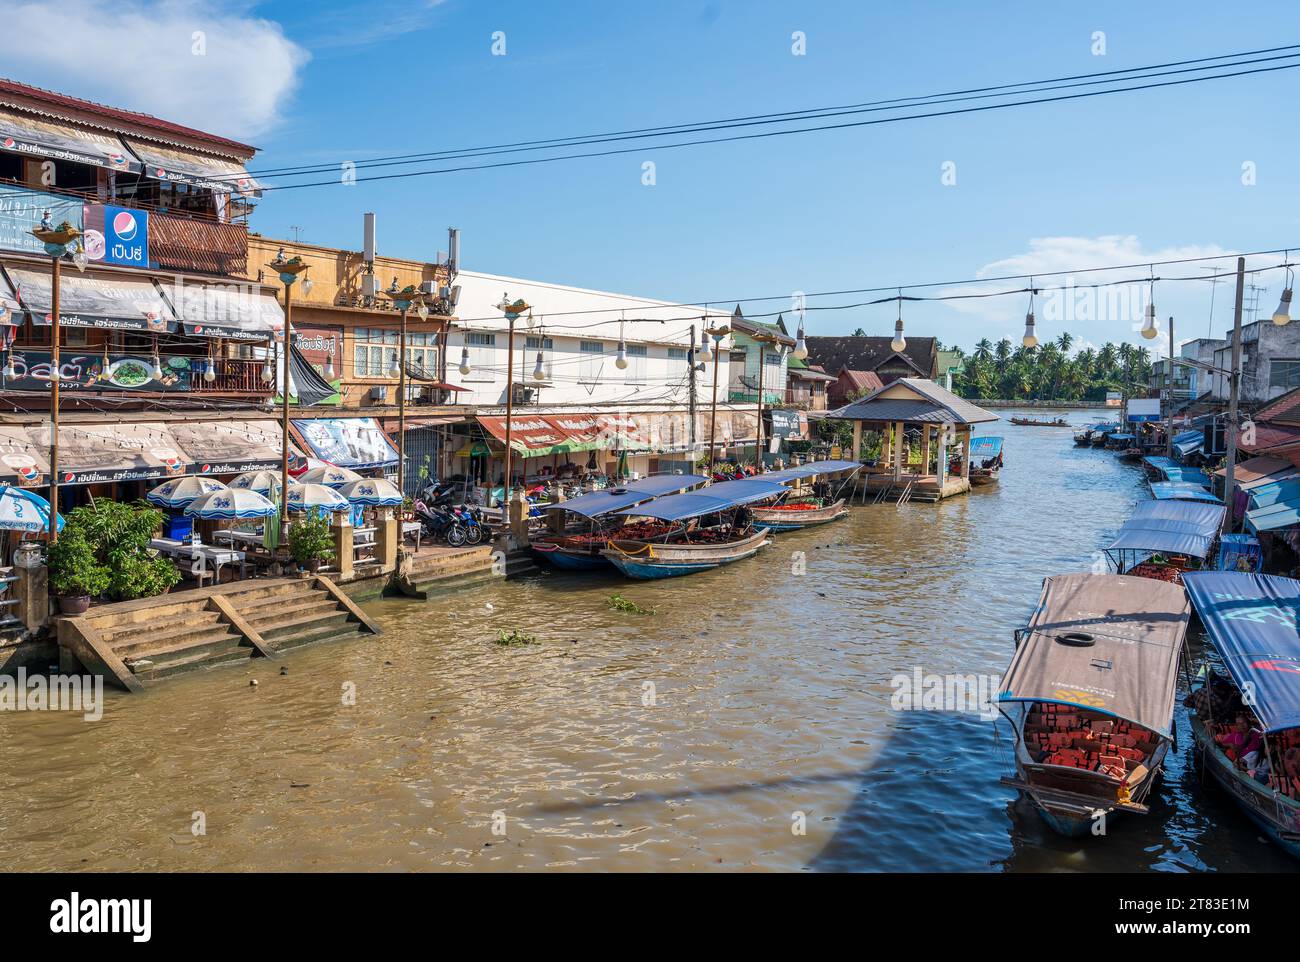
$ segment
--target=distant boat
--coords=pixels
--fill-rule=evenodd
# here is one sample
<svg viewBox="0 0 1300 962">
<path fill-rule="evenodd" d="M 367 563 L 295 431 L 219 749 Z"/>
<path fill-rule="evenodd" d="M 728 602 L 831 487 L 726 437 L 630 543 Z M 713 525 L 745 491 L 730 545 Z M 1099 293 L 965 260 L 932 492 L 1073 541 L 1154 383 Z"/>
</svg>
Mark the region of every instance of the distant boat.
<svg viewBox="0 0 1300 962">
<path fill-rule="evenodd" d="M 1046 420 L 1022 417 L 1012 417 L 1009 422 L 1014 425 L 1023 426 L 1062 427 L 1069 427 L 1068 422 L 1063 418 L 1059 418 L 1052 420 Z"/>
</svg>

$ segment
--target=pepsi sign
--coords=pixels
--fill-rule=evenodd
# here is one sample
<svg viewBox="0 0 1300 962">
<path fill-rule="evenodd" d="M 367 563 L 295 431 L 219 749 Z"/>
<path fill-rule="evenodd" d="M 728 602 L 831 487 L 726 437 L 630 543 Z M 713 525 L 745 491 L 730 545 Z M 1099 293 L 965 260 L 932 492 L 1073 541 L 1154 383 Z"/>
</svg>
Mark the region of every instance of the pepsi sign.
<svg viewBox="0 0 1300 962">
<path fill-rule="evenodd" d="M 144 267 L 149 266 L 148 235 L 148 215 L 145 211 L 108 205 L 86 205 L 84 245 L 88 259 L 94 262 L 127 266 Z"/>
</svg>

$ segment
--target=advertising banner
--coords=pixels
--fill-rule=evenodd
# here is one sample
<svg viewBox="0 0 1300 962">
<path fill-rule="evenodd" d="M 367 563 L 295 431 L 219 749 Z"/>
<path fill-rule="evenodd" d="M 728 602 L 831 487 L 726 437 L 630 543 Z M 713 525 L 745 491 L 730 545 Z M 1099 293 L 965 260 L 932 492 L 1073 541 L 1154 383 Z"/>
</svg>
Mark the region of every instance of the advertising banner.
<svg viewBox="0 0 1300 962">
<path fill-rule="evenodd" d="M 160 357 L 161 378 L 154 378 L 152 356 L 109 353 L 107 367 L 102 353 L 73 353 L 64 348 L 60 353 L 59 377 L 61 392 L 102 391 L 188 392 L 192 385 L 191 361 L 189 357 L 164 355 Z M 12 353 L 15 377 L 7 378 L 0 372 L 0 384 L 4 389 L 44 391 L 50 389 L 51 355 L 48 351 L 14 348 Z"/>
<path fill-rule="evenodd" d="M 103 204 L 87 204 L 84 208 L 83 242 L 88 260 L 92 262 L 139 267 L 147 267 L 149 263 L 148 230 L 148 212 Z"/>
</svg>

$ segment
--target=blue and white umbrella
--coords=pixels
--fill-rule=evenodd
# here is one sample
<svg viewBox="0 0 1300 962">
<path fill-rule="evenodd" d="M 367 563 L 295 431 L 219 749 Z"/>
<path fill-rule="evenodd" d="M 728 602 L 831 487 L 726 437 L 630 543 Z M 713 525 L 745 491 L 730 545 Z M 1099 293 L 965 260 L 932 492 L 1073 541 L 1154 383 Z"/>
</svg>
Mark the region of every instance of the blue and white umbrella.
<svg viewBox="0 0 1300 962">
<path fill-rule="evenodd" d="M 33 532 L 48 531 L 50 509 L 48 501 L 40 496 L 28 491 L 4 484 L 0 489 L 0 529 Z M 58 529 L 63 529 L 64 519 L 60 516 L 57 522 Z"/>
<path fill-rule="evenodd" d="M 225 483 L 215 478 L 196 475 L 188 475 L 167 481 L 147 493 L 146 498 L 152 504 L 171 510 L 183 509 L 202 496 L 227 489 Z"/>
<path fill-rule="evenodd" d="M 348 469 L 332 465 L 310 468 L 296 479 L 303 483 L 321 484 L 332 488 L 337 489 L 351 482 L 363 480 L 362 476 L 356 472 Z"/>
<path fill-rule="evenodd" d="M 287 507 L 290 512 L 316 511 L 335 512 L 347 511 L 351 508 L 349 501 L 333 488 L 320 484 L 290 482 Z"/>
<path fill-rule="evenodd" d="M 386 506 L 397 506 L 403 504 L 404 497 L 394 484 L 385 479 L 364 479 L 348 483 L 340 489 L 340 493 L 352 504 L 365 507 Z"/>
<path fill-rule="evenodd" d="M 278 500 L 281 481 L 281 473 L 265 470 L 244 472 L 231 481 L 229 487 L 233 489 L 254 491 L 272 500 Z"/>
<path fill-rule="evenodd" d="M 234 489 L 222 489 L 205 495 L 197 499 L 184 509 L 184 514 L 203 520 L 243 520 L 268 517 L 275 515 L 278 509 L 271 501 L 254 491 Z"/>
</svg>

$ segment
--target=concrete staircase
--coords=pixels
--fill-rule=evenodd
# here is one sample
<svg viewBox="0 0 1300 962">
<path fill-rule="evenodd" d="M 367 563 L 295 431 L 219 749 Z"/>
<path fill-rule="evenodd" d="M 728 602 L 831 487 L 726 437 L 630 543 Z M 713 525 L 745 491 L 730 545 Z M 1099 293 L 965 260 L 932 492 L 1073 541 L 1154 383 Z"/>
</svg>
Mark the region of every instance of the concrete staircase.
<svg viewBox="0 0 1300 962">
<path fill-rule="evenodd" d="M 424 600 L 464 588 L 482 584 L 502 577 L 505 573 L 498 566 L 493 546 L 487 544 L 427 554 L 411 554 L 403 558 L 394 585 L 402 595 Z"/>
<path fill-rule="evenodd" d="M 59 619 L 58 630 L 61 663 L 83 666 L 134 692 L 149 683 L 181 672 L 243 662 L 258 656 L 273 658 L 283 651 L 308 643 L 379 633 L 379 627 L 327 578 L 319 577 L 247 581 L 94 608 L 84 616 Z"/>
</svg>

